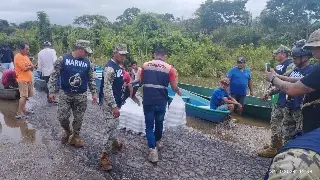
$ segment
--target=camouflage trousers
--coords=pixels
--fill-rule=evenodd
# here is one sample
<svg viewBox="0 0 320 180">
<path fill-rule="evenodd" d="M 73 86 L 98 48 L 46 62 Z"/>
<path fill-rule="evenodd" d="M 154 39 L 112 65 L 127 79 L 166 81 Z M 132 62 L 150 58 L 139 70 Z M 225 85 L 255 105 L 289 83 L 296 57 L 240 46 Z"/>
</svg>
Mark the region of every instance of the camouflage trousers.
<svg viewBox="0 0 320 180">
<path fill-rule="evenodd" d="M 302 110 L 301 109 L 295 110 L 293 110 L 289 108 L 285 108 L 284 111 L 283 130 L 283 136 L 285 143 L 295 138 L 295 137 L 298 133 L 302 132 L 303 120 L 302 114 Z"/>
<path fill-rule="evenodd" d="M 59 93 L 59 100 L 58 109 L 57 113 L 58 119 L 63 129 L 67 131 L 70 131 L 70 123 L 69 119 L 71 115 L 71 111 L 72 111 L 74 118 L 73 122 L 72 123 L 73 133 L 79 135 L 83 120 L 84 115 L 87 108 L 87 95 L 86 93 L 73 95 L 66 94 L 64 91 L 60 90 Z"/>
<path fill-rule="evenodd" d="M 114 118 L 110 107 L 103 106 L 104 117 L 106 122 L 105 130 L 104 135 L 104 148 L 103 152 L 105 152 L 109 155 L 112 151 L 112 144 L 117 140 L 118 132 L 119 118 Z M 105 102 L 104 104 L 106 104 Z"/>
<path fill-rule="evenodd" d="M 306 180 L 318 180 L 320 176 L 320 155 L 313 151 L 301 149 L 290 149 L 275 156 L 271 165 L 269 173 L 269 180 L 278 180 L 282 179 L 287 180 L 297 179 Z"/>
<path fill-rule="evenodd" d="M 271 118 L 270 122 L 271 126 L 271 146 L 273 147 L 277 147 L 277 145 L 281 142 L 282 144 L 282 131 L 284 116 L 285 112 L 285 108 L 278 106 L 280 105 L 274 104 L 272 106 Z"/>
</svg>

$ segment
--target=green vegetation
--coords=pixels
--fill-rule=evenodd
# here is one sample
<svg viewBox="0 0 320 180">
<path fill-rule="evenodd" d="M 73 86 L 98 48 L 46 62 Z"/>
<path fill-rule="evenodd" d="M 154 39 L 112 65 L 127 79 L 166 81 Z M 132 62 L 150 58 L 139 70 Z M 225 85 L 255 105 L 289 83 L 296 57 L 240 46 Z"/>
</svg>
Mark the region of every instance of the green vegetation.
<svg viewBox="0 0 320 180">
<path fill-rule="evenodd" d="M 320 0 L 269 0 L 261 15 L 253 19 L 251 13 L 247 11 L 245 7 L 247 0 L 236 0 L 232 1 L 224 0 L 208 0 L 200 5 L 195 13 L 196 17 L 192 19 L 184 19 L 176 18 L 171 14 L 144 13 L 137 8 L 128 8 L 119 16 L 115 22 L 110 22 L 106 17 L 99 15 L 85 15 L 75 18 L 73 25 L 65 26 L 50 24 L 49 18 L 45 12 L 37 12 L 38 17 L 37 21 L 28 21 L 17 25 L 4 20 L 0 20 L 0 42 L 9 42 L 14 48 L 21 41 L 29 41 L 31 48 L 31 55 L 35 56 L 40 49 L 43 41 L 47 40 L 51 41 L 59 55 L 71 51 L 75 39 L 86 39 L 92 42 L 94 53 L 91 58 L 96 64 L 103 65 L 112 53 L 112 46 L 119 42 L 128 44 L 130 55 L 127 62 L 135 60 L 141 63 L 152 58 L 153 48 L 157 46 L 164 46 L 169 52 L 169 63 L 175 65 L 182 80 L 196 84 L 210 86 L 209 82 L 224 75 L 230 67 L 234 66 L 237 58 L 243 56 L 247 58 L 247 64 L 253 72 L 253 77 L 258 83 L 263 81 L 264 63 L 272 61 L 272 50 L 282 44 L 291 47 L 294 41 L 307 37 L 314 30 L 320 28 Z"/>
</svg>

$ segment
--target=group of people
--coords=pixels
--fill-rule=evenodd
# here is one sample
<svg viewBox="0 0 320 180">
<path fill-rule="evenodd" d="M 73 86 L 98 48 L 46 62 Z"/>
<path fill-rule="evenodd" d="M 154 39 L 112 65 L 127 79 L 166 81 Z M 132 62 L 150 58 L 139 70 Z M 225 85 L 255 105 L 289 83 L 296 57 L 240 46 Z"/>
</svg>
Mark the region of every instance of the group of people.
<svg viewBox="0 0 320 180">
<path fill-rule="evenodd" d="M 129 96 L 133 97 L 139 86 L 143 83 L 143 106 L 145 117 L 146 131 L 149 149 L 149 154 L 148 159 L 152 162 L 158 162 L 158 149 L 160 146 L 160 142 L 162 135 L 164 118 L 168 97 L 167 88 L 169 84 L 175 92 L 181 95 L 176 80 L 177 75 L 175 69 L 170 65 L 165 62 L 166 53 L 165 50 L 160 48 L 155 50 L 155 60 L 150 61 L 143 64 L 142 68 L 138 68 L 136 62 L 132 62 L 133 72 L 131 78 L 125 70 L 123 66 L 125 60 L 128 53 L 126 44 L 117 44 L 114 49 L 112 59 L 107 62 L 104 68 L 99 97 L 99 103 L 103 112 L 106 123 L 104 136 L 106 144 L 101 154 L 100 163 L 103 170 L 111 170 L 112 166 L 110 159 L 111 152 L 116 152 L 122 149 L 123 145 L 117 138 L 117 128 L 119 123 L 120 109 L 125 100 L 124 96 L 128 96 L 125 89 L 129 89 Z M 56 61 L 48 82 L 49 96 L 50 101 L 55 101 L 56 83 L 59 77 L 61 77 L 61 87 L 59 91 L 59 98 L 57 115 L 64 132 L 61 139 L 62 144 L 68 143 L 72 146 L 79 148 L 85 145 L 84 141 L 80 136 L 80 132 L 83 120 L 84 114 L 87 108 L 87 88 L 89 87 L 92 95 L 93 103 L 97 104 L 97 91 L 94 73 L 94 67 L 87 58 L 92 51 L 90 47 L 90 42 L 85 40 L 78 40 L 72 53 L 63 56 Z M 69 119 L 72 110 L 74 117 L 71 130 L 70 125 Z"/>
<path fill-rule="evenodd" d="M 266 178 L 273 179 L 284 177 L 289 178 L 320 177 L 320 122 L 317 118 L 317 113 L 320 109 L 320 85 L 317 81 L 320 74 L 320 66 L 311 64 L 310 60 L 313 56 L 320 61 L 320 29 L 311 34 L 308 41 L 301 40 L 295 43 L 292 49 L 282 45 L 272 53 L 279 63 L 275 68 L 266 72 L 267 81 L 270 82 L 270 87 L 262 98 L 267 99 L 274 94 L 279 94 L 277 102 L 272 106 L 271 127 L 272 135 L 270 144 L 257 154 L 262 157 L 274 157 Z M 101 154 L 100 165 L 105 170 L 111 170 L 112 166 L 109 158 L 112 152 L 120 151 L 124 145 L 117 139 L 117 127 L 119 123 L 120 109 L 127 97 L 133 98 L 138 88 L 143 84 L 143 108 L 145 117 L 146 129 L 149 151 L 148 159 L 152 162 L 158 162 L 158 152 L 161 147 L 161 142 L 164 118 L 168 97 L 168 84 L 177 94 L 182 95 L 177 85 L 177 73 L 174 67 L 165 62 L 167 55 L 163 48 L 155 49 L 154 60 L 144 63 L 140 69 L 133 61 L 131 75 L 122 67 L 128 53 L 126 44 L 117 44 L 113 50 L 112 59 L 107 62 L 104 68 L 99 97 L 100 104 L 106 121 L 105 134 L 105 148 Z M 85 112 L 87 108 L 87 90 L 89 86 L 94 104 L 98 103 L 98 96 L 95 78 L 94 65 L 89 61 L 88 56 L 92 51 L 89 40 L 77 40 L 72 53 L 66 54 L 57 60 L 55 51 L 50 48 L 51 44 L 46 41 L 45 48 L 38 55 L 38 67 L 48 83 L 47 97 L 50 102 L 54 102 L 57 90 L 57 80 L 61 77 L 61 87 L 58 92 L 59 97 L 57 117 L 64 131 L 61 140 L 61 144 L 68 144 L 78 148 L 84 146 L 84 140 L 79 136 Z M 225 78 L 221 80 L 220 87 L 215 89 L 210 101 L 210 109 L 237 111 L 241 114 L 247 92 L 247 86 L 250 90 L 250 95 L 253 95 L 253 88 L 250 70 L 245 67 L 246 58 L 242 57 L 237 60 L 237 66 L 231 69 Z M 24 43 L 19 46 L 20 51 L 13 59 L 16 78 L 20 93 L 19 108 L 16 118 L 23 118 L 28 113 L 25 109 L 26 100 L 33 95 L 32 71 L 35 67 L 28 57 L 29 45 Z M 71 130 L 69 118 L 72 111 L 74 118 Z M 290 171 L 289 175 L 284 173 Z M 230 95 L 228 90 L 230 85 Z M 307 171 L 311 169 L 313 173 Z"/>
<path fill-rule="evenodd" d="M 244 57 L 240 57 L 237 61 L 237 65 L 228 72 L 227 76 L 220 80 L 220 86 L 214 90 L 210 100 L 210 109 L 218 110 L 223 111 L 237 112 L 240 114 L 242 114 L 243 107 L 245 102 L 245 100 L 247 93 L 247 89 L 249 86 L 250 95 L 253 95 L 253 84 L 251 78 L 251 73 L 249 69 L 245 66 L 246 60 Z M 230 87 L 230 94 L 227 92 Z"/>
<path fill-rule="evenodd" d="M 265 98 L 275 93 L 279 93 L 278 102 L 274 104 L 272 109 L 271 128 L 272 131 L 271 144 L 258 154 L 260 157 L 272 157 L 273 160 L 267 173 L 265 179 L 318 179 L 320 175 L 320 122 L 317 116 L 320 109 L 320 84 L 318 81 L 320 77 L 320 65 L 310 65 L 310 58 L 313 57 L 320 62 L 320 29 L 311 34 L 307 42 L 303 40 L 296 42 L 292 50 L 281 45 L 273 54 L 279 62 L 275 69 L 266 72 L 266 80 L 271 83 L 273 88 L 270 88 L 265 95 Z M 290 67 L 292 61 L 295 66 L 294 68 Z M 292 59 L 289 59 L 290 51 Z"/>
</svg>

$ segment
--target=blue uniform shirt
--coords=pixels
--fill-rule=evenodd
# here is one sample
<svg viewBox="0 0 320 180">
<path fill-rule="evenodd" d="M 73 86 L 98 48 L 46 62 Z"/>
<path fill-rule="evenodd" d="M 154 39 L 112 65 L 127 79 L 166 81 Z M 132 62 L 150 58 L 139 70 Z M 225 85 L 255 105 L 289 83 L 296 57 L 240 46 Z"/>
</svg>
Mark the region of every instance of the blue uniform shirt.
<svg viewBox="0 0 320 180">
<path fill-rule="evenodd" d="M 77 94 L 85 93 L 87 91 L 88 83 L 88 74 L 90 70 L 90 61 L 86 58 L 75 58 L 71 55 L 73 54 L 68 54 L 64 56 L 63 55 L 62 66 L 60 71 L 61 83 L 61 87 L 66 93 Z"/>
<path fill-rule="evenodd" d="M 296 110 L 301 108 L 301 106 L 303 99 L 304 96 L 296 96 L 294 97 L 288 96 L 286 105 L 288 108 Z M 289 76 L 289 77 L 296 78 L 302 78 L 311 72 L 313 68 L 313 65 L 309 64 L 311 65 L 309 65 L 302 69 L 298 68 L 295 68 L 293 71 Z"/>
<path fill-rule="evenodd" d="M 247 92 L 247 89 L 249 80 L 251 80 L 251 73 L 249 69 L 248 68 L 244 68 L 244 70 L 242 71 L 237 67 L 235 67 L 231 69 L 228 74 L 227 77 L 231 79 L 230 84 L 230 93 L 232 94 L 236 94 L 246 96 Z"/>
<path fill-rule="evenodd" d="M 219 106 L 224 104 L 224 103 L 222 99 L 222 98 L 227 97 L 229 97 L 229 95 L 227 91 L 219 87 L 220 88 L 216 88 L 213 92 L 212 96 L 210 100 L 210 109 L 215 109 Z"/>
<path fill-rule="evenodd" d="M 292 60 L 290 59 L 288 59 L 283 62 L 279 64 L 275 67 L 275 72 L 280 75 L 282 75 L 287 71 L 287 67 L 292 63 Z M 280 92 L 279 95 L 279 97 L 277 103 L 280 107 L 284 107 L 286 103 L 286 94 L 284 92 Z"/>
<path fill-rule="evenodd" d="M 122 104 L 122 100 L 123 92 L 122 88 L 124 83 L 122 70 L 118 64 L 117 64 L 112 60 L 111 60 L 104 66 L 106 67 L 110 67 L 114 69 L 115 73 L 115 78 L 112 85 L 113 96 L 114 96 L 116 103 L 118 108 L 121 108 Z M 102 106 L 103 101 L 102 100 L 104 96 L 103 92 L 104 84 L 104 72 L 103 74 L 101 84 L 100 86 L 99 99 L 101 98 L 100 102 L 99 102 Z"/>
</svg>

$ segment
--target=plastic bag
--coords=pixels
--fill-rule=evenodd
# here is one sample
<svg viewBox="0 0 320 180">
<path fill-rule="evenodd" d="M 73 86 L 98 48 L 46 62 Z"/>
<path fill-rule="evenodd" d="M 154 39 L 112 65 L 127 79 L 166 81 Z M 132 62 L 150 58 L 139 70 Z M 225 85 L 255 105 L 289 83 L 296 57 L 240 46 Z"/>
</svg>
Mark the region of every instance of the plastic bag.
<svg viewBox="0 0 320 180">
<path fill-rule="evenodd" d="M 145 132 L 145 128 L 144 115 L 142 106 L 138 106 L 131 98 L 127 98 L 126 102 L 122 107 L 120 111 L 119 124 L 119 128 L 125 128 L 128 130 L 130 130 L 137 133 L 143 133 Z"/>
<path fill-rule="evenodd" d="M 168 109 L 165 124 L 166 127 L 172 127 L 181 126 L 186 124 L 186 116 L 185 107 L 185 103 L 181 97 L 182 96 L 180 96 L 176 94 L 173 99 Z"/>
</svg>

